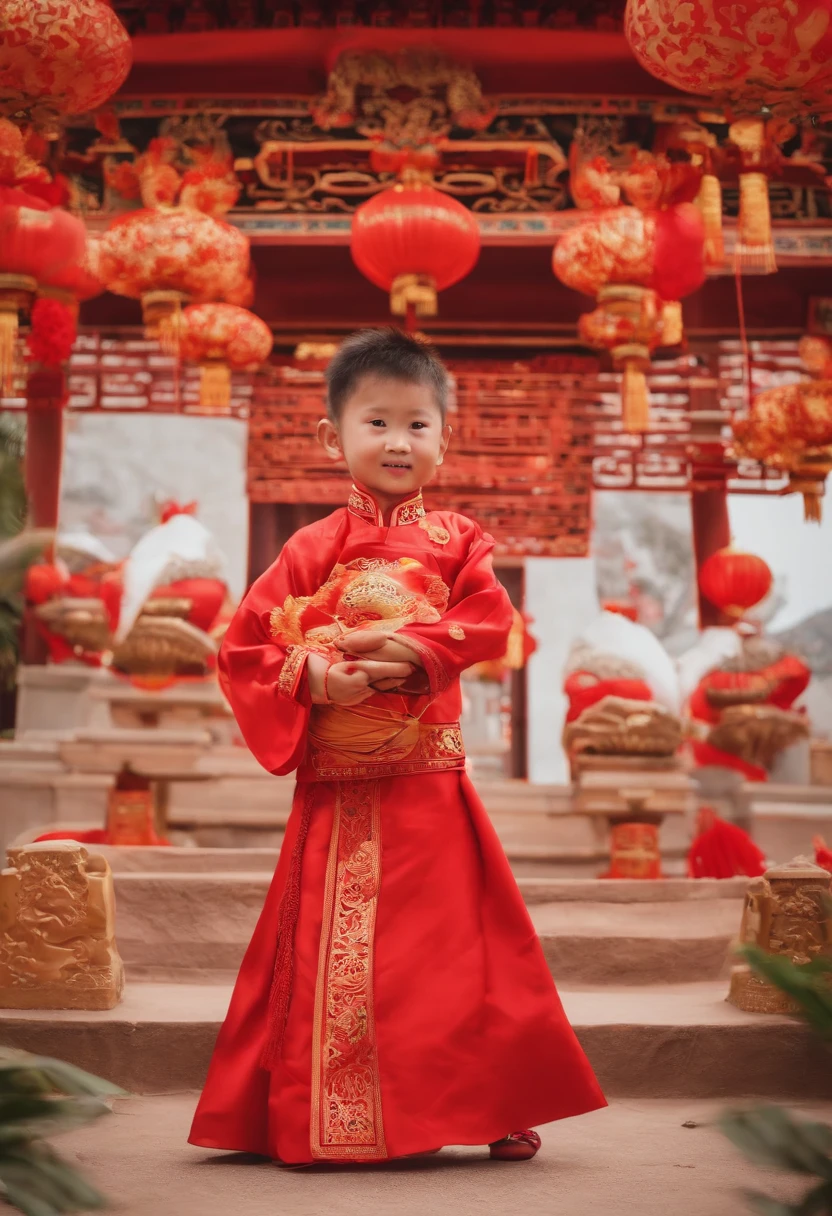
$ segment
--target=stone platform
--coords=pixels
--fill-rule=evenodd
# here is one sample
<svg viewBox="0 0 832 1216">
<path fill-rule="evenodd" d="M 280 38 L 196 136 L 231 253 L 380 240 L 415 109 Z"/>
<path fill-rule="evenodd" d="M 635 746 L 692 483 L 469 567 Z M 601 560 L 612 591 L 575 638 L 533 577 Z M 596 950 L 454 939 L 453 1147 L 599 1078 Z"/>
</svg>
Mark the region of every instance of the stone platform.
<svg viewBox="0 0 832 1216">
<path fill-rule="evenodd" d="M 640 984 L 715 979 L 724 974 L 730 944 L 739 928 L 745 880 L 699 883 L 681 879 L 647 882 L 522 878 L 518 880 L 552 972 L 558 984 Z M 115 869 L 118 944 L 130 980 L 215 983 L 229 982 L 237 971 L 266 896 L 276 855 L 265 850 L 257 860 L 238 850 L 105 850 Z M 263 864 L 262 870 L 241 871 L 177 870 L 166 867 L 177 862 L 183 867 L 192 859 L 203 865 L 215 852 L 236 864 Z M 136 872 L 122 866 L 137 853 L 152 854 L 155 862 L 166 866 L 154 872 Z"/>
<path fill-rule="evenodd" d="M 724 1104 L 699 1100 L 628 1100 L 585 1116 L 539 1128 L 544 1146 L 533 1162 L 515 1165 L 489 1161 L 485 1147 L 451 1147 L 434 1156 L 421 1156 L 378 1165 L 316 1166 L 298 1170 L 279 1169 L 267 1160 L 236 1153 L 219 1153 L 186 1144 L 196 1095 L 117 1100 L 114 1115 L 60 1138 L 57 1148 L 78 1161 L 110 1197 L 118 1216 L 229 1216 L 263 1216 L 284 1212 L 296 1216 L 391 1216 L 509 1216 L 521 1209 L 525 1216 L 623 1216 L 629 1212 L 644 1216 L 738 1216 L 747 1210 L 740 1192 L 753 1189 L 795 1204 L 809 1187 L 806 1179 L 752 1167 L 712 1125 Z M 832 1122 L 832 1107 L 801 1108 L 802 1116 Z"/>
<path fill-rule="evenodd" d="M 607 1095 L 614 1098 L 737 1098 L 751 1096 L 781 1099 L 832 1099 L 832 1071 L 820 1066 L 818 1041 L 802 1024 L 785 1017 L 745 1014 L 725 1002 L 726 983 L 721 982 L 567 989 L 561 993 L 567 1013 Z M 128 986 L 123 1004 L 111 1011 L 0 1012 L 0 1041 L 7 1045 L 56 1056 L 104 1076 L 135 1093 L 155 1094 L 197 1089 L 203 1083 L 211 1051 L 229 1000 L 230 987 L 221 985 L 135 983 Z"/>
</svg>

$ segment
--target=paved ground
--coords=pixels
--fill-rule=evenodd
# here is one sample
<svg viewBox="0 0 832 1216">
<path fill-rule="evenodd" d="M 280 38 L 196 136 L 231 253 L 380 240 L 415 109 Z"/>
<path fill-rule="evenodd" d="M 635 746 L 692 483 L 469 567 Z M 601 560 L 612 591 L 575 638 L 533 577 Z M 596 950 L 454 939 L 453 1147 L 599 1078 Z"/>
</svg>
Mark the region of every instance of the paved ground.
<svg viewBox="0 0 832 1216">
<path fill-rule="evenodd" d="M 756 1188 L 792 1202 L 806 1189 L 804 1182 L 750 1168 L 728 1142 L 708 1124 L 723 1104 L 698 1101 L 628 1101 L 584 1117 L 541 1129 L 545 1147 L 533 1162 L 516 1164 L 490 1162 L 484 1149 L 450 1148 L 435 1157 L 416 1158 L 380 1166 L 280 1169 L 268 1162 L 235 1154 L 214 1153 L 185 1144 L 195 1095 L 121 1099 L 113 1116 L 61 1139 L 59 1146 L 106 1189 L 116 1216 L 326 1216 L 524 1216 L 740 1216 L 748 1210 L 741 1191 Z M 832 1106 L 815 1107 L 813 1113 L 832 1122 Z"/>
</svg>

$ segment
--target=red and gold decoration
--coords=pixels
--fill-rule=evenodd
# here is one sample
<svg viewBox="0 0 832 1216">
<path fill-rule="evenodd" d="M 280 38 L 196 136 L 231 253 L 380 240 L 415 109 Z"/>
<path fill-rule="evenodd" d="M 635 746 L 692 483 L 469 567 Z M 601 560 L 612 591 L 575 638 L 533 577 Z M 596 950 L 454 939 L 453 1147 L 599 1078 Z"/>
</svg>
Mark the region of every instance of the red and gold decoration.
<svg viewBox="0 0 832 1216">
<path fill-rule="evenodd" d="M 475 216 L 460 203 L 422 180 L 406 180 L 371 198 L 356 211 L 352 224 L 351 249 L 356 266 L 372 283 L 390 293 L 390 305 L 392 313 L 410 318 L 435 316 L 437 311 L 437 293 L 464 278 L 476 265 L 480 249 L 480 232 Z"/>
<path fill-rule="evenodd" d="M 627 191 L 651 204 L 647 211 L 635 206 L 620 206 L 592 212 L 583 222 L 560 239 L 553 253 L 553 271 L 565 285 L 597 298 L 597 310 L 580 318 L 579 333 L 588 345 L 610 351 L 615 367 L 622 371 L 622 414 L 626 430 L 640 432 L 649 428 L 649 398 L 645 376 L 653 349 L 682 340 L 679 299 L 700 287 L 705 278 L 704 253 L 705 230 L 699 210 L 691 203 L 679 203 L 661 210 L 653 208 L 656 196 L 653 192 L 638 194 L 639 185 L 647 181 L 647 175 L 633 175 Z"/>
<path fill-rule="evenodd" d="M 794 704 L 810 683 L 811 671 L 804 661 L 771 639 L 751 635 L 743 639 L 735 655 L 720 661 L 701 677 L 688 702 L 688 714 L 693 726 L 692 753 L 697 766 L 715 766 L 734 770 L 750 781 L 765 781 L 781 750 L 808 736 L 808 722 L 804 714 L 794 710 Z M 746 600 L 763 586 L 760 576 L 755 589 L 753 573 L 746 585 L 746 596 L 736 587 L 733 592 Z"/>
<path fill-rule="evenodd" d="M 798 492 L 803 495 L 806 520 L 818 522 L 821 518 L 826 475 L 832 470 L 832 380 L 807 381 L 770 388 L 757 395 L 745 415 L 735 419 L 733 425 L 735 455 L 787 472 L 789 481 L 788 492 Z"/>
<path fill-rule="evenodd" d="M 180 325 L 165 323 L 190 301 L 207 301 L 219 299 L 236 290 L 247 280 L 250 254 L 248 239 L 233 226 L 200 211 L 183 206 L 140 210 L 117 218 L 101 239 L 100 274 L 108 289 L 118 294 L 141 300 L 145 326 L 164 338 L 166 329 L 173 330 L 167 336 L 174 346 Z"/>
<path fill-rule="evenodd" d="M 14 187 L 0 186 L 0 392 L 10 394 L 19 312 L 30 307 L 39 283 L 48 279 L 82 257 L 85 243 L 85 230 L 82 222 L 59 208 L 52 207 L 35 196 Z"/>
<path fill-rule="evenodd" d="M 612 823 L 610 827 L 610 869 L 600 877 L 610 879 L 653 880 L 663 878 L 659 838 L 659 823 L 643 823 L 635 821 Z"/>
<path fill-rule="evenodd" d="M 628 0 L 625 21 L 626 36 L 637 59 L 653 75 L 683 92 L 708 96 L 737 114 L 759 114 L 764 107 L 778 114 L 825 113 L 830 107 L 830 58 L 832 53 L 831 0 L 793 0 L 788 4 L 754 0 L 738 9 L 719 0 L 691 0 L 681 6 L 676 0 Z"/>
<path fill-rule="evenodd" d="M 57 117 L 86 113 L 99 107 L 117 90 L 126 78 L 132 60 L 131 39 L 110 5 L 103 0 L 3 0 L 0 22 L 0 112 L 24 116 L 52 127 Z"/>
<path fill-rule="evenodd" d="M 255 370 L 265 362 L 272 350 L 273 340 L 271 331 L 264 321 L 244 308 L 229 303 L 209 303 L 190 306 L 183 311 L 180 341 L 180 354 L 183 359 L 199 363 L 201 369 L 200 404 L 211 411 L 226 412 L 231 401 L 231 370 Z"/>
<path fill-rule="evenodd" d="M 704 595 L 727 616 L 737 619 L 743 618 L 746 612 L 760 603 L 769 593 L 773 580 L 771 569 L 763 559 L 753 554 L 735 549 L 729 546 L 712 554 L 701 567 L 699 574 L 699 584 Z"/>
</svg>

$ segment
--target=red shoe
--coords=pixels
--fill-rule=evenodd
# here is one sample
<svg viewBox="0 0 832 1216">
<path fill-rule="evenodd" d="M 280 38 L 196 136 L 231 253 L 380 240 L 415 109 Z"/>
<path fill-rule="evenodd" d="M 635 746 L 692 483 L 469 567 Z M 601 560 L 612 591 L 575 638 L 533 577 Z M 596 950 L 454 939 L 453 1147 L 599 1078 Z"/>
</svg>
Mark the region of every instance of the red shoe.
<svg viewBox="0 0 832 1216">
<path fill-rule="evenodd" d="M 510 1161 L 528 1160 L 535 1156 L 541 1146 L 541 1139 L 535 1131 L 529 1130 L 514 1132 L 490 1145 L 490 1157 L 495 1160 Z"/>
</svg>

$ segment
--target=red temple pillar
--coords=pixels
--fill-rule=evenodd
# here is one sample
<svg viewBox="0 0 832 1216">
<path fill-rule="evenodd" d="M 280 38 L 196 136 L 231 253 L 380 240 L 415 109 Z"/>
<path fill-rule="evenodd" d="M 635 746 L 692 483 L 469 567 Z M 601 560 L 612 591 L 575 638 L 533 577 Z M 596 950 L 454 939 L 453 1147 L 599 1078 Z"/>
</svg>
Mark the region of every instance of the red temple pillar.
<svg viewBox="0 0 832 1216">
<path fill-rule="evenodd" d="M 717 402 L 718 381 L 714 378 L 704 378 L 691 386 L 690 395 L 691 432 L 688 447 L 688 454 L 691 464 L 691 507 L 693 542 L 696 567 L 699 622 L 701 628 L 733 623 L 717 607 L 704 597 L 699 587 L 699 573 L 705 561 L 714 553 L 730 543 L 730 528 L 728 510 L 727 473 L 722 432 L 726 419 Z"/>
<path fill-rule="evenodd" d="M 27 419 L 25 465 L 25 480 L 28 503 L 28 522 L 32 527 L 56 529 L 58 525 L 64 430 L 64 409 L 67 397 L 66 379 L 62 369 L 38 367 L 30 373 L 27 382 Z M 29 664 L 46 664 L 47 648 L 27 612 L 24 621 L 21 651 L 22 662 Z"/>
</svg>

